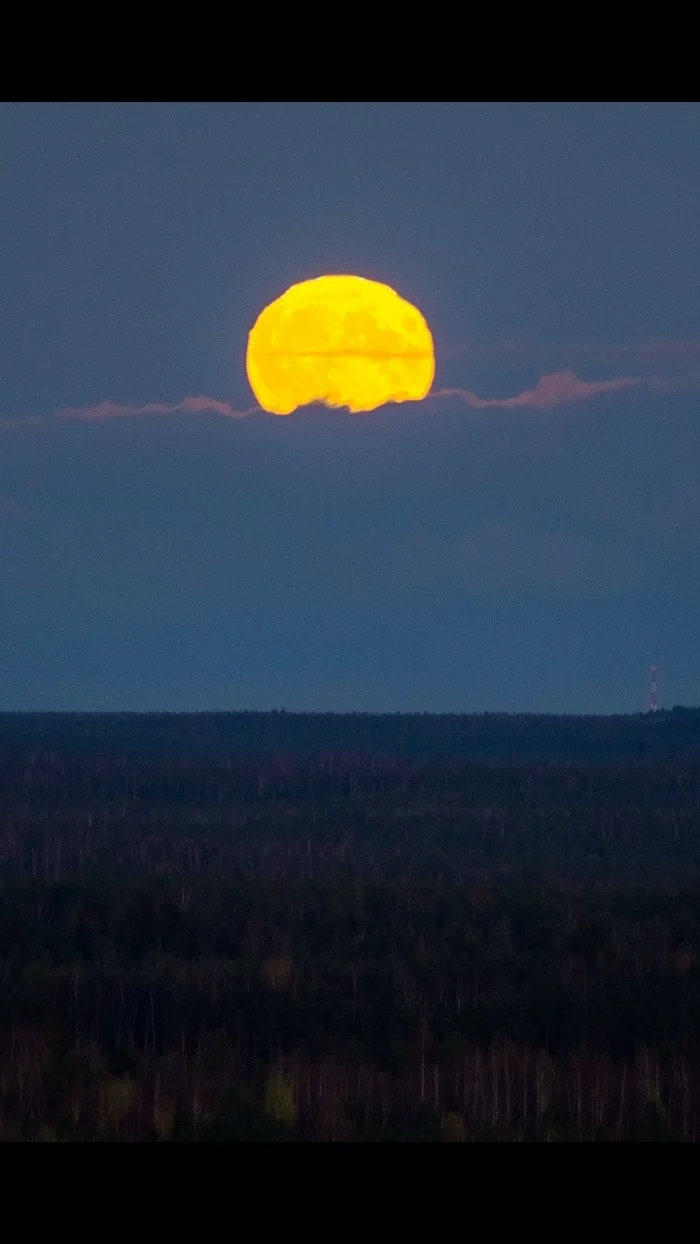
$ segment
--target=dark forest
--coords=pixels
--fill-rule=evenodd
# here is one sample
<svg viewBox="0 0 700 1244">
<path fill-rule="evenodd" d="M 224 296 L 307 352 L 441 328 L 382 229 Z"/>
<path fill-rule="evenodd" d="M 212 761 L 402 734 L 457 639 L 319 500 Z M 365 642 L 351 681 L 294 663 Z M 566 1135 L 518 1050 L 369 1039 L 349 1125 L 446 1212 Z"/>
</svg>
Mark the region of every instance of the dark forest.
<svg viewBox="0 0 700 1244">
<path fill-rule="evenodd" d="M 116 1141 L 574 1141 L 697 1140 L 700 1123 L 700 710 L 680 709 L 635 717 L 603 718 L 237 714 L 165 715 L 0 714 L 0 1140 Z"/>
</svg>

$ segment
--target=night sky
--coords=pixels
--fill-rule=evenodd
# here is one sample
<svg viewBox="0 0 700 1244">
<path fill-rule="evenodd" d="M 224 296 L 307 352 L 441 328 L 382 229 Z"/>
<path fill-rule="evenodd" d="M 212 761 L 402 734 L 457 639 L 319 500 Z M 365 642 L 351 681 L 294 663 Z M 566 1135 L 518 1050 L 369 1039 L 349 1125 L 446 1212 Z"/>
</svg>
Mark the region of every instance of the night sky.
<svg viewBox="0 0 700 1244">
<path fill-rule="evenodd" d="M 700 108 L 688 105 L 43 105 L 0 107 L 0 377 L 0 709 L 38 710 L 190 710 L 221 709 L 616 712 L 644 709 L 650 664 L 659 665 L 661 706 L 700 703 Z M 292 284 L 325 273 L 353 273 L 386 282 L 421 309 L 434 333 L 437 388 L 464 391 L 357 415 L 315 407 L 281 418 L 261 413 L 238 419 L 210 411 L 127 414 L 116 409 L 208 397 L 242 412 L 254 405 L 243 365 L 248 333 L 260 310 Z"/>
</svg>

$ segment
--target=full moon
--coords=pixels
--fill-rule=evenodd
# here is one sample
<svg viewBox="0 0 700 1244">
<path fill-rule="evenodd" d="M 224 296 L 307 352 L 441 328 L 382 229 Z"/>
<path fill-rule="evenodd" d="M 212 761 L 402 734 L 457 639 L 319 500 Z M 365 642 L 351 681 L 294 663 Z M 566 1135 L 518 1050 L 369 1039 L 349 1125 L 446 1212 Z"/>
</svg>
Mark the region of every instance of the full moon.
<svg viewBox="0 0 700 1244">
<path fill-rule="evenodd" d="M 326 275 L 294 285 L 261 312 L 249 334 L 246 361 L 247 377 L 260 407 L 273 414 L 286 416 L 301 406 L 319 402 L 331 407 L 346 407 L 353 413 L 370 411 L 390 402 L 420 401 L 428 394 L 434 377 L 435 361 L 432 336 L 422 313 L 386 284 L 351 275 Z"/>
</svg>

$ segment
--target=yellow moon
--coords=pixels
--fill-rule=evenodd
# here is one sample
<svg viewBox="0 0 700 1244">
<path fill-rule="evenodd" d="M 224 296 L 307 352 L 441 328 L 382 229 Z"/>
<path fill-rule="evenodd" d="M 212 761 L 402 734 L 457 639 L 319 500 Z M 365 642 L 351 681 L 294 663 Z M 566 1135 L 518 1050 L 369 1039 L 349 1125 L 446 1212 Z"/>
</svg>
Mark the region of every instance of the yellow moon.
<svg viewBox="0 0 700 1244">
<path fill-rule="evenodd" d="M 353 412 L 371 411 L 389 402 L 419 401 L 427 395 L 434 379 L 435 361 L 432 336 L 422 313 L 385 284 L 352 275 L 326 275 L 294 285 L 262 311 L 249 334 L 246 361 L 247 377 L 260 407 L 273 414 L 288 415 L 301 406 L 319 402 L 331 407 L 346 407 Z"/>
</svg>

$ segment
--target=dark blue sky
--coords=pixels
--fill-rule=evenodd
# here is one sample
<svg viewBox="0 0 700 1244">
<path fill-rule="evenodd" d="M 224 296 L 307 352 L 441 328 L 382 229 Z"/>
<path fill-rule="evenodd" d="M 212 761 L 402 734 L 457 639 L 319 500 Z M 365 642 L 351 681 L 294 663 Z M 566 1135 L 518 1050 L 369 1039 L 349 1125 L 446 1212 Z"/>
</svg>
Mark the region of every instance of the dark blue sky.
<svg viewBox="0 0 700 1244">
<path fill-rule="evenodd" d="M 661 703 L 698 703 L 700 682 L 700 246 L 700 109 L 683 105 L 274 105 L 3 106 L 0 110 L 0 295 L 2 302 L 0 469 L 0 707 L 8 709 L 201 709 L 242 708 L 607 712 L 643 708 L 648 665 L 661 666 Z M 188 395 L 208 395 L 242 409 L 252 404 L 243 366 L 247 334 L 260 309 L 292 283 L 325 272 L 351 272 L 385 281 L 422 309 L 436 337 L 437 384 L 500 399 L 519 395 L 553 372 L 573 372 L 584 382 L 625 379 L 638 385 L 578 398 L 550 404 L 476 409 L 460 398 L 434 399 L 359 416 L 319 410 L 235 420 L 208 414 L 64 421 L 53 412 L 103 402 L 176 404 Z"/>
</svg>

